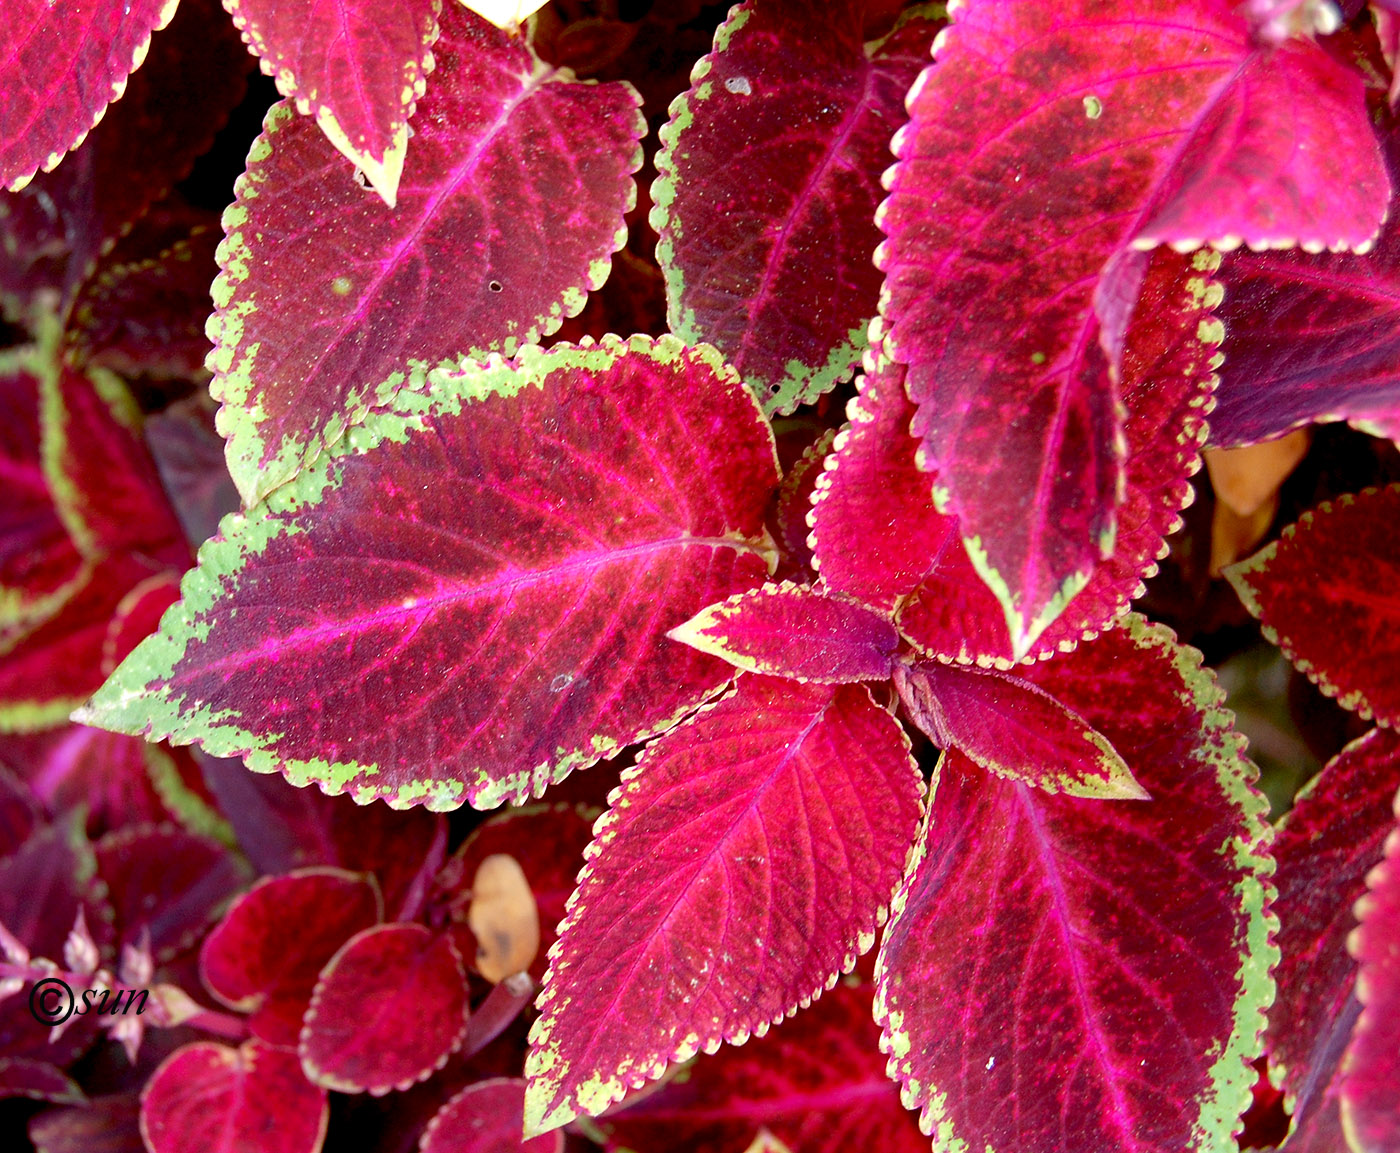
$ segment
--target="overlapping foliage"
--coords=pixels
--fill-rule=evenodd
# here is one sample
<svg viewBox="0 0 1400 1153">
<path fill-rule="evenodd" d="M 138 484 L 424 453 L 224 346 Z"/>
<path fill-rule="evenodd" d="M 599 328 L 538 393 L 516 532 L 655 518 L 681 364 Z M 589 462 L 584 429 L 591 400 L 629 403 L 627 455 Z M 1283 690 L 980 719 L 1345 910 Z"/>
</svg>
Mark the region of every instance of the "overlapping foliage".
<svg viewBox="0 0 1400 1153">
<path fill-rule="evenodd" d="M 968 0 L 961 4 L 748 0 L 729 11 L 663 0 L 641 14 L 606 0 L 517 5 L 243 0 L 89 4 L 80 16 L 27 0 L 0 43 L 17 72 L 0 93 L 0 303 L 15 337 L 0 362 L 0 761 L 0 917 L 0 1094 L 48 1103 L 27 1121 L 38 1150 L 254 1151 L 564 1149 L 892 1149 L 1169 1152 L 1234 1148 L 1253 1092 L 1278 1085 L 1297 1149 L 1400 1150 L 1400 852 L 1396 597 L 1400 485 L 1339 496 L 1227 574 L 1268 637 L 1327 695 L 1376 726 L 1337 753 L 1274 833 L 1241 736 L 1202 655 L 1133 606 L 1181 531 L 1204 447 L 1248 445 L 1329 419 L 1384 437 L 1400 428 L 1393 344 L 1394 14 L 1317 0 Z M 280 89 L 220 222 L 173 191 L 242 96 L 254 55 Z M 111 995 L 149 990 L 149 1012 L 36 1021 L 26 991 L 52 978 Z"/>
</svg>

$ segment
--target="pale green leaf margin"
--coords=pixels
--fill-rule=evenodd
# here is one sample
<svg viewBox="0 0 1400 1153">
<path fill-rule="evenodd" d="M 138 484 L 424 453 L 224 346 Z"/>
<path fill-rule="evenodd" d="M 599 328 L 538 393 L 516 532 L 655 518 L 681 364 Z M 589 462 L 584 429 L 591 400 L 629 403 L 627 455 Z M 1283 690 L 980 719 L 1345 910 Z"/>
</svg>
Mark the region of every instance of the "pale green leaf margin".
<svg viewBox="0 0 1400 1153">
<path fill-rule="evenodd" d="M 294 518 L 317 505 L 327 490 L 339 487 L 344 459 L 365 455 L 384 442 L 401 443 L 427 430 L 436 416 L 459 414 L 464 406 L 495 396 L 510 397 L 527 387 L 541 388 L 551 372 L 574 367 L 602 372 L 630 352 L 664 365 L 686 356 L 702 362 L 739 389 L 741 383 L 712 347 L 685 348 L 677 338 L 637 336 L 541 349 L 530 345 L 509 363 L 494 353 L 483 363 L 465 362 L 457 372 L 431 372 L 422 388 L 400 390 L 388 409 L 372 413 L 363 425 L 350 429 L 322 457 L 317 467 L 303 472 L 249 511 L 226 515 L 217 534 L 199 549 L 198 562 L 181 580 L 182 600 L 166 611 L 158 631 L 142 641 L 87 704 L 71 715 L 77 722 L 175 744 L 196 743 L 212 756 L 241 757 L 252 771 L 269 773 L 280 771 L 296 787 L 315 783 L 329 795 L 348 793 L 360 804 L 381 798 L 398 810 L 421 804 L 434 811 L 450 811 L 468 801 L 466 781 L 428 778 L 412 781 L 389 795 L 374 785 L 378 767 L 353 761 L 300 760 L 281 757 L 276 750 L 281 733 L 255 733 L 241 727 L 236 709 L 215 710 L 203 701 L 188 702 L 165 685 L 192 640 L 206 636 L 210 626 L 198 619 L 217 610 L 222 591 L 277 538 L 305 531 Z M 480 771 L 472 806 L 487 810 L 509 799 L 520 804 L 577 769 L 586 768 L 625 746 L 666 731 L 726 686 L 722 683 L 650 728 L 620 740 L 595 736 L 585 748 L 557 749 L 553 758 L 495 781 Z M 734 546 L 768 554 L 772 545 L 735 539 Z"/>
<path fill-rule="evenodd" d="M 1342 708 L 1356 712 L 1363 720 L 1372 720 L 1380 727 L 1394 727 L 1390 718 L 1376 716 L 1363 688 L 1345 692 L 1329 678 L 1326 672 L 1299 655 L 1286 631 L 1266 620 L 1258 596 L 1257 576 L 1266 576 L 1283 542 L 1290 542 L 1299 534 L 1311 531 L 1314 521 L 1377 495 L 1383 489 L 1373 485 L 1356 494 L 1345 494 L 1332 501 L 1325 501 L 1302 514 L 1298 521 L 1284 528 L 1280 537 L 1250 557 L 1221 570 L 1246 608 L 1260 623 L 1263 636 L 1279 648 L 1293 665 L 1317 686 L 1322 695 L 1335 699 Z M 1400 491 L 1400 484 L 1385 486 L 1390 490 Z"/>
<path fill-rule="evenodd" d="M 602 287 L 610 274 L 613 254 L 625 247 L 629 230 L 624 216 L 637 204 L 634 175 L 644 162 L 641 141 L 647 131 L 640 94 L 628 82 L 620 81 L 634 101 L 633 135 L 637 141 L 623 176 L 627 185 L 618 224 L 609 248 L 589 266 L 583 284 L 566 286 L 557 301 L 522 333 L 505 333 L 489 347 L 465 349 L 456 357 L 443 359 L 434 366 L 415 358 L 380 382 L 362 382 L 349 392 L 345 406 L 327 417 L 323 430 L 309 429 L 304 439 L 288 436 L 271 454 L 259 431 L 265 417 L 254 396 L 260 388 L 256 363 L 260 342 L 245 342 L 245 323 L 257 310 L 256 299 L 234 299 L 237 292 L 250 278 L 251 251 L 243 230 L 257 231 L 249 212 L 268 176 L 259 166 L 272 154 L 274 137 L 297 116 L 290 106 L 278 103 L 271 107 L 234 188 L 235 198 L 222 215 L 224 238 L 215 251 L 219 272 L 211 289 L 213 307 L 205 332 L 213 346 L 204 363 L 212 376 L 209 393 L 220 403 L 215 426 L 226 441 L 225 460 L 245 507 L 250 507 L 318 459 L 324 446 L 332 445 L 351 427 L 362 424 L 373 410 L 389 409 L 398 390 L 422 391 L 433 368 L 451 372 L 460 360 L 485 360 L 495 351 L 507 356 L 558 330 L 565 319 L 580 314 L 590 293 Z M 552 69 L 532 54 L 535 72 L 521 79 L 526 95 L 552 82 L 597 85 L 597 81 L 575 81 L 567 69 Z"/>
<path fill-rule="evenodd" d="M 689 89 L 674 98 L 668 110 L 668 119 L 658 132 L 662 146 L 656 156 L 657 177 L 651 187 L 652 208 L 648 220 L 659 238 L 655 256 L 665 279 L 669 329 L 689 344 L 713 339 L 697 322 L 694 311 L 684 305 L 685 273 L 675 259 L 674 239 L 682 235 L 682 222 L 671 214 L 681 176 L 678 170 L 678 150 L 695 119 L 695 107 L 713 95 L 713 84 L 704 80 L 713 67 L 713 58 L 727 51 L 733 38 L 749 22 L 751 7 L 736 4 L 716 31 L 711 52 L 697 61 L 691 73 Z M 868 318 L 852 327 L 842 342 L 832 348 L 824 364 L 811 365 L 795 359 L 788 362 L 781 380 L 746 379 L 768 416 L 792 414 L 801 405 L 811 403 L 852 376 L 868 343 Z M 942 20 L 946 13 L 942 3 L 921 3 L 901 13 L 894 29 L 885 36 L 865 44 L 866 59 L 872 59 L 896 31 L 915 19 Z"/>
<path fill-rule="evenodd" d="M 535 1006 L 539 1013 L 529 1032 L 525 1072 L 527 1083 L 524 1112 L 524 1136 L 526 1140 L 575 1121 L 580 1116 L 595 1117 L 629 1093 L 663 1077 L 672 1064 L 682 1064 L 702 1053 L 712 1056 L 723 1044 L 742 1045 L 809 1006 L 855 967 L 857 960 L 873 947 L 879 930 L 892 914 L 892 906 L 883 904 L 875 910 L 872 927 L 860 932 L 837 968 L 826 979 L 775 1016 L 725 1033 L 713 1032 L 703 1038 L 693 1032 L 681 1040 L 669 1054 L 655 1053 L 605 1074 L 596 1074 L 577 1086 L 565 1101 L 546 1114 L 545 1110 L 570 1070 L 552 1035 L 559 1017 L 574 1001 L 569 996 L 556 1004 L 560 991 L 553 982 L 569 963 L 564 957 L 565 933 L 577 924 L 586 911 L 579 899 L 583 884 L 592 873 L 592 864 L 616 838 L 619 814 L 628 807 L 639 787 L 634 783 L 646 770 L 650 748 L 641 751 L 634 765 L 622 771 L 619 785 L 608 794 L 608 809 L 593 826 L 594 838 L 584 850 L 585 864 L 577 877 L 578 883 L 568 899 L 556 940 L 548 952 L 549 964 Z M 926 793 L 908 734 L 895 722 L 909 770 L 918 778 L 920 803 L 924 805 Z M 688 717 L 679 727 L 691 726 L 737 691 L 731 681 L 725 692 Z M 911 869 L 917 841 L 908 850 L 906 873 Z M 882 709 L 867 687 L 861 686 L 872 704 Z M 835 697 L 822 710 L 824 717 Z"/>
<path fill-rule="evenodd" d="M 1224 707 L 1225 694 L 1197 650 L 1180 644 L 1172 631 L 1133 612 L 1114 626 L 1128 631 L 1138 648 L 1167 649 L 1182 680 L 1180 696 L 1189 707 L 1202 713 L 1201 747 L 1214 770 L 1225 802 L 1236 807 L 1243 826 L 1216 850 L 1230 857 L 1243 874 L 1235 890 L 1245 923 L 1240 939 L 1245 949 L 1236 976 L 1238 984 L 1231 1036 L 1209 1069 L 1211 1087 L 1198 1100 L 1191 1141 L 1181 1153 L 1239 1153 L 1235 1134 L 1251 1101 L 1256 1075 L 1251 1063 L 1261 1052 L 1267 1011 L 1277 992 L 1272 972 L 1281 957 L 1274 939 L 1280 925 L 1270 906 L 1276 894 L 1271 879 L 1275 865 L 1270 849 L 1274 832 L 1268 821 L 1269 802 L 1255 786 L 1259 771 L 1245 755 L 1245 739 L 1234 730 L 1234 715 Z M 946 1109 L 946 1094 L 914 1077 L 909 1056 L 914 1042 L 904 1027 L 902 1013 L 892 1010 L 886 998 L 887 976 L 883 949 L 876 963 L 875 1019 L 881 1028 L 880 1049 L 888 1055 L 887 1075 L 900 1085 L 903 1105 L 918 1112 L 921 1131 L 932 1137 L 936 1153 L 1033 1153 L 1027 1150 L 974 1150 L 959 1134 Z M 939 776 L 935 769 L 925 812 L 925 826 L 915 841 L 905 875 L 890 905 L 890 924 L 904 915 L 911 881 L 926 855 L 926 827 L 931 818 Z"/>
</svg>

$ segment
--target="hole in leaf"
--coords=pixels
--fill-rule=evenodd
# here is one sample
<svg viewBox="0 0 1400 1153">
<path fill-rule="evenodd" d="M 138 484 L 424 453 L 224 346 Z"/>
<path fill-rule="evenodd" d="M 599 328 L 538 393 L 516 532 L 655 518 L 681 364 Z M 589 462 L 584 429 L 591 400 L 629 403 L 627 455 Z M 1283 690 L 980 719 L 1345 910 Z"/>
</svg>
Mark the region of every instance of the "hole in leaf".
<svg viewBox="0 0 1400 1153">
<path fill-rule="evenodd" d="M 488 287 L 491 292 L 496 293 L 503 291 L 503 286 L 500 281 L 493 280 L 489 282 Z"/>
</svg>

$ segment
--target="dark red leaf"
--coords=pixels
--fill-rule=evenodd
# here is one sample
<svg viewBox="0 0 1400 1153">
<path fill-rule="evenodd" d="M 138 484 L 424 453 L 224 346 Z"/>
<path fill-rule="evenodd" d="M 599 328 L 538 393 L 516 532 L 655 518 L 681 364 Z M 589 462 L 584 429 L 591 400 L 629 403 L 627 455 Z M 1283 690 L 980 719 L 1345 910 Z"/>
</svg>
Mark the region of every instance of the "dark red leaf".
<svg viewBox="0 0 1400 1153">
<path fill-rule="evenodd" d="M 1250 558 L 1224 571 L 1249 611 L 1260 620 L 1266 637 L 1280 646 L 1294 664 L 1340 705 L 1387 726 L 1400 723 L 1400 594 L 1385 574 L 1400 568 L 1400 536 L 1394 529 L 1400 518 L 1400 484 L 1322 503 L 1285 530 L 1280 538 Z"/>
<path fill-rule="evenodd" d="M 973 762 L 994 774 L 1050 792 L 1097 799 L 1149 799 L 1111 743 L 1079 714 L 1031 682 L 999 673 L 954 668 L 933 661 L 913 665 L 899 664 L 894 669 L 895 684 L 909 716 L 940 748 L 955 748 Z"/>
<path fill-rule="evenodd" d="M 263 511 L 226 523 L 227 539 L 207 545 L 181 606 L 80 715 L 121 731 L 175 733 L 217 755 L 245 754 L 255 770 L 280 769 L 294 784 L 316 779 L 326 790 L 439 809 L 522 800 L 571 772 L 675 723 L 726 683 L 728 667 L 664 636 L 700 608 L 760 583 L 772 552 L 762 516 L 777 481 L 772 436 L 747 389 L 708 352 L 637 337 L 590 347 L 560 346 L 436 379 L 430 393 L 400 392 L 397 413 L 381 415 Z"/>
<path fill-rule="evenodd" d="M 327 1093 L 304 1079 L 295 1054 L 283 1052 L 253 1040 L 236 1049 L 208 1041 L 183 1046 L 157 1069 L 142 1095 L 140 1126 L 149 1153 L 290 1153 L 320 1153 L 329 1116 Z"/>
<path fill-rule="evenodd" d="M 914 1115 L 902 1108 L 897 1087 L 885 1075 L 886 1058 L 878 1051 L 879 1031 L 871 1017 L 872 987 L 852 976 L 841 981 L 814 1004 L 760 1038 L 698 1058 L 689 1070 L 627 1108 L 608 1114 L 597 1123 L 609 1139 L 609 1148 L 676 1153 L 728 1153 L 748 1148 L 763 1127 L 791 1148 L 806 1153 L 846 1153 L 858 1149 L 892 1153 L 928 1153 L 929 1141 L 919 1132 Z"/>
<path fill-rule="evenodd" d="M 29 1136 L 38 1153 L 148 1153 L 141 1137 L 139 1125 L 139 1100 L 135 1094 L 96 1096 L 80 1107 L 45 1110 L 29 1122 Z"/>
<path fill-rule="evenodd" d="M 1289 1098 L 1296 1129 L 1309 1132 L 1326 1113 L 1337 1123 L 1338 1069 L 1360 1009 L 1354 994 L 1357 964 L 1347 953 L 1346 939 L 1357 923 L 1351 908 L 1364 894 L 1366 873 L 1382 859 L 1384 839 L 1392 827 L 1390 801 L 1400 787 L 1400 736 L 1384 730 L 1373 730 L 1337 755 L 1298 797 L 1280 830 L 1275 844 L 1277 896 L 1273 906 L 1281 924 L 1277 939 L 1282 957 L 1274 975 L 1278 991 L 1264 1042 L 1272 1065 L 1281 1071 L 1278 1082 Z"/>
<path fill-rule="evenodd" d="M 214 426 L 214 406 L 206 394 L 199 394 L 178 402 L 146 420 L 143 431 L 164 487 L 193 550 L 216 533 L 222 517 L 240 508 L 238 493 L 224 463 L 223 443 Z"/>
<path fill-rule="evenodd" d="M 7 857 L 22 846 L 41 821 L 42 814 L 35 796 L 28 786 L 5 765 L 0 763 L 0 858 Z"/>
<path fill-rule="evenodd" d="M 55 1066 L 40 1060 L 17 1058 L 0 1058 L 0 1097 L 23 1097 L 63 1104 L 80 1104 L 86 1101 L 80 1085 Z"/>
<path fill-rule="evenodd" d="M 915 862 L 898 894 L 879 960 L 876 1014 L 907 1104 L 920 1107 L 922 1126 L 945 1146 L 992 1147 L 1003 1153 L 1104 1149 L 1125 1153 L 1224 1149 L 1249 1101 L 1264 1009 L 1272 995 L 1270 919 L 1265 912 L 1265 807 L 1213 677 L 1162 628 L 1130 615 L 1123 624 L 1062 658 L 1030 669 L 1033 680 L 1105 733 L 1153 799 L 1142 804 L 1110 804 L 1046 793 L 986 775 L 957 750 L 943 756 Z"/>
<path fill-rule="evenodd" d="M 448 934 L 436 934 L 416 924 L 390 924 L 367 929 L 348 940 L 322 971 L 306 1016 L 299 1047 L 303 1070 L 315 1083 L 344 1092 L 381 1095 L 393 1089 L 405 1089 L 441 1068 L 466 1035 L 468 1006 L 463 963 Z"/>
<path fill-rule="evenodd" d="M 225 6 L 283 95 L 294 100 L 300 113 L 313 116 L 331 142 L 357 167 L 390 207 L 394 205 L 409 138 L 408 122 L 417 99 L 422 96 L 434 55 L 428 50 L 437 36 L 438 0 L 402 0 L 387 4 L 372 0 L 306 0 L 296 3 L 280 3 L 276 0 L 225 0 Z"/>
<path fill-rule="evenodd" d="M 550 960 L 527 1064 L 527 1134 L 553 1129 L 579 1114 L 596 1114 L 677 1062 L 759 1034 L 827 989 L 870 947 L 917 824 L 922 783 L 901 728 L 862 686 L 808 685 L 745 674 L 735 692 L 653 743 L 626 774 L 585 855 L 588 861 Z"/>
<path fill-rule="evenodd" d="M 651 223 L 661 237 L 656 255 L 667 278 L 669 325 L 686 343 L 712 342 L 739 371 L 769 412 L 789 412 L 827 391 L 856 367 L 877 302 L 881 278 L 870 257 L 881 237 L 874 221 L 891 134 L 906 119 L 902 99 L 922 67 L 942 20 L 916 8 L 889 38 L 864 45 L 861 26 L 866 4 L 848 0 L 826 6 L 819 21 L 802 0 L 767 0 L 736 7 L 716 34 L 714 49 L 697 64 L 690 89 L 672 105 L 670 122 L 663 130 Z"/>
<path fill-rule="evenodd" d="M 820 683 L 840 683 L 886 679 L 891 673 L 900 638 L 888 617 L 851 597 L 788 582 L 739 594 L 705 609 L 667 635 L 716 656 L 745 671 Z"/>
<path fill-rule="evenodd" d="M 424 1132 L 419 1147 L 421 1153 L 564 1153 L 564 1134 L 558 1131 L 525 1141 L 522 1136 L 525 1081 L 514 1078 L 490 1078 L 469 1086 L 458 1093 L 437 1113 Z"/>
<path fill-rule="evenodd" d="M 819 479 L 823 474 L 825 462 L 832 451 L 837 430 L 831 428 L 805 448 L 801 457 L 788 468 L 781 484 L 773 517 L 774 535 L 782 553 L 778 576 L 801 580 L 809 579 L 814 568 L 812 552 L 809 543 L 810 527 L 808 520 Z"/>
<path fill-rule="evenodd" d="M 377 888 L 362 876 L 337 869 L 320 867 L 262 880 L 234 903 L 218 926 L 205 938 L 200 957 L 201 976 L 207 988 L 227 1006 L 251 1014 L 248 1027 L 271 1045 L 295 1046 L 320 972 L 351 935 L 375 924 L 383 914 Z"/>
<path fill-rule="evenodd" d="M 1114 375 L 1141 259 L 1124 254 L 1132 242 L 1312 243 L 1355 247 L 1370 242 L 1383 216 L 1389 186 L 1365 109 L 1362 80 L 1308 39 L 1276 47 L 1257 46 L 1245 21 L 1226 0 L 1186 8 L 1161 0 L 1105 22 L 1096 2 L 1044 5 L 1026 0 L 990 0 L 962 9 L 940 39 L 936 60 L 910 92 L 910 123 L 895 138 L 897 163 L 881 214 L 888 352 L 909 367 L 907 390 L 919 409 L 915 424 L 942 511 L 957 515 L 972 560 L 1005 609 L 1018 656 L 1113 553 L 1124 484 L 1122 421 Z M 1112 283 L 1099 280 L 1111 263 Z"/>
<path fill-rule="evenodd" d="M 273 106 L 226 218 L 210 333 L 217 347 L 210 357 L 230 471 L 248 505 L 288 479 L 406 382 L 420 383 L 427 369 L 493 348 L 509 355 L 582 308 L 587 292 L 603 284 L 612 254 L 626 241 L 623 214 L 632 206 L 642 124 L 634 90 L 623 84 L 584 85 L 538 63 L 524 38 L 499 31 L 452 3 L 443 10 L 433 82 L 415 119 L 413 144 L 394 211 L 363 193 L 322 131 L 285 103 Z M 309 180 L 318 187 L 314 203 L 306 199 Z"/>
<path fill-rule="evenodd" d="M 1356 994 L 1363 1007 L 1342 1067 L 1341 1114 L 1350 1145 L 1359 1153 L 1388 1153 L 1400 1147 L 1400 999 L 1400 824 L 1391 823 L 1383 861 L 1367 876 L 1367 892 L 1354 909 L 1359 923 L 1349 945 L 1358 963 Z M 1400 822 L 1400 792 L 1392 808 L 1396 819 Z"/>
</svg>

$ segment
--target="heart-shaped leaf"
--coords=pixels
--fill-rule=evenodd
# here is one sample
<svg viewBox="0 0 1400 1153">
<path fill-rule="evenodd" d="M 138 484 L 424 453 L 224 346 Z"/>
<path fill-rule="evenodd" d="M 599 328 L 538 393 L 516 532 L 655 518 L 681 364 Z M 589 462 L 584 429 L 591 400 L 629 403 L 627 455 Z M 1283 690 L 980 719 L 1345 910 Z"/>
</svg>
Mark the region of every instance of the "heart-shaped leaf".
<svg viewBox="0 0 1400 1153">
<path fill-rule="evenodd" d="M 294 784 L 316 779 L 328 790 L 441 809 L 523 799 L 615 750 L 671 726 L 725 684 L 729 667 L 664 637 L 699 609 L 762 581 L 771 552 L 762 517 L 777 480 L 772 438 L 751 395 L 711 352 L 638 337 L 585 348 L 560 346 L 434 378 L 426 392 L 409 391 L 264 509 L 227 522 L 184 587 L 185 601 L 82 713 L 83 722 L 135 733 L 169 732 L 216 755 L 245 754 L 255 770 L 281 769 Z"/>
<path fill-rule="evenodd" d="M 524 38 L 499 32 L 451 3 L 443 12 L 433 83 L 416 117 L 413 145 L 393 211 L 363 193 L 323 133 L 284 102 L 271 110 L 224 223 L 209 359 L 230 471 L 248 505 L 288 479 L 408 380 L 420 382 L 426 369 L 490 349 L 512 353 L 582 308 L 587 293 L 605 280 L 611 256 L 627 239 L 623 214 L 633 205 L 643 123 L 634 90 L 622 83 L 581 84 L 535 59 Z M 305 189 L 311 179 L 319 189 L 310 217 Z"/>
<path fill-rule="evenodd" d="M 1277 940 L 1282 956 L 1275 975 L 1279 995 L 1270 1011 L 1265 1043 L 1276 1081 L 1289 1098 L 1295 1130 L 1305 1133 L 1317 1124 L 1322 1113 L 1337 1112 L 1338 1070 L 1359 1011 L 1355 988 L 1357 967 L 1345 945 L 1357 922 L 1351 909 L 1364 894 L 1366 873 L 1382 859 L 1385 838 L 1392 827 L 1390 801 L 1400 788 L 1400 735 L 1377 728 L 1342 750 L 1297 798 L 1278 835 L 1275 846 L 1277 898 L 1272 906 L 1281 923 Z"/>
<path fill-rule="evenodd" d="M 296 1054 L 284 1052 L 253 1040 L 236 1049 L 212 1042 L 196 1042 L 179 1049 L 154 1072 L 141 1097 L 140 1131 L 150 1153 L 186 1153 L 196 1149 L 204 1153 L 320 1153 L 329 1117 L 327 1093 L 304 1079 Z"/>
<path fill-rule="evenodd" d="M 57 13 L 47 0 L 13 0 L 0 36 L 0 52 L 11 80 L 0 99 L 0 184 L 18 192 L 41 169 L 52 170 L 70 149 L 75 148 L 102 117 L 110 103 L 122 95 L 130 75 L 144 59 L 152 33 L 168 24 L 179 0 L 106 0 Z"/>
<path fill-rule="evenodd" d="M 527 1140 L 521 1139 L 525 1082 L 517 1078 L 489 1078 L 471 1085 L 459 1092 L 437 1113 L 424 1131 L 419 1146 L 420 1153 L 564 1153 L 564 1133 L 557 1131 Z"/>
<path fill-rule="evenodd" d="M 1362 1009 L 1343 1067 L 1344 1081 L 1341 1092 L 1342 1118 L 1351 1146 L 1360 1153 L 1385 1153 L 1400 1146 L 1400 1047 L 1400 825 L 1392 821 L 1383 861 L 1367 876 L 1368 891 L 1355 908 L 1359 923 L 1350 945 L 1359 965 L 1356 990 Z M 1400 821 L 1400 792 L 1393 807 L 1396 821 Z"/>
<path fill-rule="evenodd" d="M 808 685 L 745 674 L 735 692 L 649 746 L 613 793 L 551 956 L 527 1064 L 526 1132 L 539 1134 L 581 1113 L 596 1114 L 677 1062 L 745 1039 L 811 1002 L 870 947 L 917 825 L 922 784 L 903 731 L 862 686 Z"/>
<path fill-rule="evenodd" d="M 1400 724 L 1400 596 L 1387 574 L 1400 569 L 1400 537 L 1394 530 L 1400 515 L 1400 484 L 1319 504 L 1284 531 L 1280 538 L 1250 558 L 1224 571 L 1249 611 L 1260 620 L 1266 637 L 1280 646 L 1292 662 L 1337 703 L 1383 725 Z"/>
<path fill-rule="evenodd" d="M 888 678 L 900 638 L 888 618 L 853 598 L 787 582 L 737 595 L 707 608 L 668 634 L 672 638 L 725 660 L 742 670 L 818 683 L 844 683 Z"/>
<path fill-rule="evenodd" d="M 1129 255 L 1128 245 L 1216 240 L 1361 246 L 1371 239 L 1384 215 L 1389 185 L 1366 114 L 1362 79 L 1309 40 L 1261 46 L 1234 5 L 1218 0 L 1184 10 L 1172 0 L 1157 0 L 1105 26 L 1097 2 L 1045 5 L 1029 0 L 987 0 L 960 8 L 908 100 L 911 121 L 895 138 L 896 164 L 879 220 L 888 237 L 876 258 L 888 275 L 881 311 L 889 322 L 886 351 L 909 367 L 907 385 L 926 467 L 938 471 L 934 495 L 941 509 L 957 516 L 972 561 L 1002 603 L 1018 657 L 1086 584 L 1097 564 L 1113 555 L 1124 487 L 1122 419 L 1115 376 L 1142 259 Z"/>
<path fill-rule="evenodd" d="M 392 1089 L 405 1089 L 441 1068 L 466 1035 L 468 1007 L 467 990 L 462 961 L 448 934 L 437 934 L 418 924 L 391 924 L 366 929 L 346 942 L 320 974 L 298 1045 L 304 1072 L 317 1084 L 343 1092 L 381 1095 Z"/>
<path fill-rule="evenodd" d="M 885 1059 L 878 1050 L 879 1030 L 871 1018 L 872 985 L 853 976 L 843 979 L 809 1008 L 770 1030 L 765 1036 L 697 1059 L 685 1074 L 596 1122 L 615 1147 L 685 1153 L 746 1149 L 763 1127 L 793 1149 L 811 1153 L 845 1153 L 857 1147 L 885 1153 L 928 1153 L 928 1139 L 919 1133 L 914 1116 L 901 1106 L 897 1089 L 885 1076 Z"/>
<path fill-rule="evenodd" d="M 1080 715 L 1029 681 L 999 673 L 952 668 L 934 661 L 910 665 L 901 663 L 894 668 L 894 682 L 910 718 L 941 748 L 954 748 L 976 764 L 994 774 L 1050 792 L 1099 799 L 1149 799 L 1111 743 Z"/>
<path fill-rule="evenodd" d="M 337 869 L 317 868 L 264 879 L 236 901 L 203 943 L 200 958 L 200 973 L 206 987 L 227 1006 L 251 1014 L 248 1025 L 255 1035 L 276 1046 L 296 1046 L 305 1014 L 321 970 L 351 936 L 374 925 L 382 916 L 382 904 L 377 888 L 363 876 Z"/>
<path fill-rule="evenodd" d="M 359 168 L 390 208 L 394 207 L 409 137 L 408 123 L 416 100 L 422 96 L 433 58 L 429 49 L 439 32 L 436 18 L 442 0 L 402 0 L 388 5 L 371 0 L 308 0 L 302 3 L 279 3 L 275 0 L 224 0 L 233 20 L 284 96 L 293 99 L 300 113 L 313 116 L 330 141 Z"/>
<path fill-rule="evenodd" d="M 881 276 L 869 258 L 881 238 L 874 221 L 891 135 L 905 119 L 903 100 L 941 23 L 932 6 L 914 10 L 895 32 L 875 43 L 861 43 L 866 4 L 848 0 L 826 6 L 819 21 L 802 0 L 760 0 L 736 7 L 716 33 L 714 49 L 697 64 L 689 91 L 676 99 L 663 132 L 651 223 L 661 237 L 656 256 L 666 276 L 670 328 L 689 343 L 704 341 L 717 345 L 771 412 L 789 412 L 831 388 L 856 366 L 877 301 Z"/>
<path fill-rule="evenodd" d="M 1140 804 L 1111 804 L 1055 795 L 989 776 L 956 750 L 943 755 L 914 864 L 899 891 L 878 962 L 876 1015 L 907 1105 L 921 1109 L 921 1126 L 945 1147 L 994 1148 L 1003 1153 L 1107 1149 L 1128 1153 L 1224 1149 L 1250 1096 L 1264 1008 L 1273 994 L 1267 970 L 1276 957 L 1264 904 L 1267 872 L 1265 800 L 1250 786 L 1254 775 L 1213 678 L 1165 629 L 1130 615 L 1123 624 L 1064 657 L 1029 670 L 1033 680 L 1106 734 L 1153 800 Z"/>
</svg>

